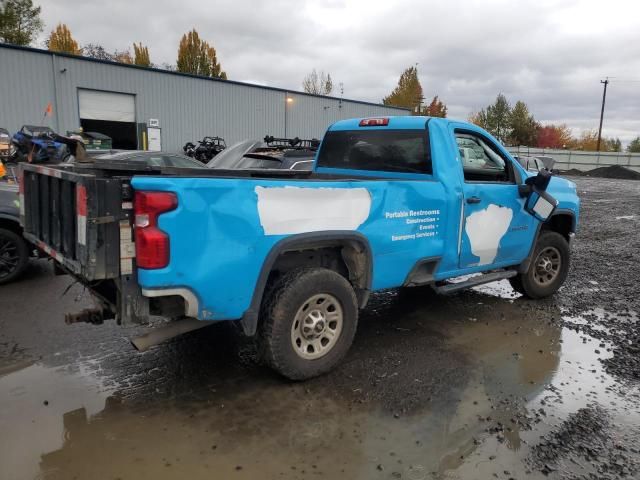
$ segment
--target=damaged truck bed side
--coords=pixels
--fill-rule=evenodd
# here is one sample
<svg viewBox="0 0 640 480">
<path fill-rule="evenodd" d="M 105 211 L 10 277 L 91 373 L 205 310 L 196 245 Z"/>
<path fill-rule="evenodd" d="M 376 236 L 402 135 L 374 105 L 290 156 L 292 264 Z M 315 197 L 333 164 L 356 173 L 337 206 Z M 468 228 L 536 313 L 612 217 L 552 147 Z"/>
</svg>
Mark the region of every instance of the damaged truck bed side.
<svg viewBox="0 0 640 480">
<path fill-rule="evenodd" d="M 372 291 L 401 287 L 429 286 L 444 294 L 495 280 L 508 279 L 516 290 L 534 299 L 554 294 L 565 280 L 569 265 L 569 243 L 577 227 L 579 204 L 575 184 L 544 171 L 533 177 L 488 133 L 469 123 L 426 117 L 388 117 L 345 120 L 335 123 L 328 130 L 319 149 L 312 172 L 151 169 L 128 163 L 87 161 L 68 166 L 24 166 L 21 179 L 22 219 L 26 236 L 57 262 L 57 267 L 85 284 L 99 301 L 100 309 L 67 318 L 96 322 L 115 317 L 120 323 L 146 322 L 151 314 L 178 319 L 175 327 L 180 333 L 216 321 L 239 321 L 247 335 L 259 334 L 267 363 L 290 379 L 304 379 L 329 371 L 344 357 L 355 335 L 359 309 L 364 308 Z"/>
</svg>

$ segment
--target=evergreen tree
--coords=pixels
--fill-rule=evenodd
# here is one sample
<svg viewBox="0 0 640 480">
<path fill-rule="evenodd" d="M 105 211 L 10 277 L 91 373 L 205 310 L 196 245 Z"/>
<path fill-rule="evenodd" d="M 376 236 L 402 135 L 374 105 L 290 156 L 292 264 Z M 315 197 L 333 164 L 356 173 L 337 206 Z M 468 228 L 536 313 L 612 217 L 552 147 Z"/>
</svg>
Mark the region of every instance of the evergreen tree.
<svg viewBox="0 0 640 480">
<path fill-rule="evenodd" d="M 521 101 L 517 101 L 510 113 L 509 120 L 509 124 L 510 130 L 508 138 L 513 145 L 532 146 L 536 145 L 537 135 L 539 125 L 530 113 L 526 104 Z"/>
<path fill-rule="evenodd" d="M 638 136 L 630 142 L 630 143 L 627 147 L 627 152 L 632 153 L 640 153 L 640 136 Z"/>
<path fill-rule="evenodd" d="M 41 7 L 34 7 L 32 0 L 2 0 L 0 3 L 0 41 L 12 44 L 26 46 L 31 44 L 32 42 L 42 30 L 43 23 L 40 17 Z"/>
</svg>

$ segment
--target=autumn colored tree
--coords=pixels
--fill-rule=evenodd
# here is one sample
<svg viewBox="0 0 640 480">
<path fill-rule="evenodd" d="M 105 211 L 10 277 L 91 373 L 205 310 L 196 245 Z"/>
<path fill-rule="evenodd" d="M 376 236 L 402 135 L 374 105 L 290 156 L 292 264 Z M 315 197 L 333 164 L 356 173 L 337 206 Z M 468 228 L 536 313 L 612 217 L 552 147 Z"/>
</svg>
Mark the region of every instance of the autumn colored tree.
<svg viewBox="0 0 640 480">
<path fill-rule="evenodd" d="M 60 23 L 50 34 L 46 42 L 47 48 L 52 51 L 79 55 L 83 53 L 78 44 L 73 37 L 68 27 L 64 24 Z"/>
<path fill-rule="evenodd" d="M 148 47 L 144 46 L 140 42 L 139 44 L 133 43 L 134 53 L 134 58 L 133 63 L 139 66 L 150 67 L 151 65 Z"/>
<path fill-rule="evenodd" d="M 430 103 L 423 110 L 423 115 L 432 117 L 436 117 L 445 118 L 447 115 L 447 106 L 439 99 L 437 94 Z"/>
<path fill-rule="evenodd" d="M 196 30 L 195 29 L 183 35 L 179 45 L 177 63 L 177 71 L 187 73 L 209 77 L 227 79 L 227 75 L 222 69 L 220 64 L 217 59 L 216 50 L 205 41 L 201 40 Z"/>
<path fill-rule="evenodd" d="M 597 142 L 598 134 L 596 130 L 588 130 L 584 131 L 576 141 L 575 148 L 579 150 L 590 151 L 597 151 Z"/>
<path fill-rule="evenodd" d="M 397 85 L 390 95 L 381 100 L 385 105 L 409 108 L 413 114 L 419 114 L 421 105 L 424 99 L 422 87 L 418 78 L 418 74 L 417 67 L 413 66 L 406 69 L 401 75 Z"/>
<path fill-rule="evenodd" d="M 569 128 L 566 124 L 562 124 L 558 125 L 548 125 L 539 127 L 537 133 L 537 138 L 536 147 L 541 148 L 551 148 L 556 149 L 567 148 L 571 148 L 575 142 L 572 136 L 571 130 Z"/>
<path fill-rule="evenodd" d="M 523 101 L 517 101 L 510 113 L 509 118 L 509 124 L 510 130 L 508 136 L 509 142 L 514 145 L 533 146 L 536 144 L 537 134 L 539 128 L 539 124 L 535 120 L 528 110 L 528 106 Z"/>
<path fill-rule="evenodd" d="M 304 92 L 317 95 L 330 95 L 333 90 L 333 83 L 330 74 L 322 72 L 318 73 L 314 68 L 303 80 L 302 84 Z"/>
<path fill-rule="evenodd" d="M 489 126 L 489 122 L 487 116 L 486 109 L 481 109 L 480 111 L 471 113 L 467 119 L 469 123 L 472 123 L 488 131 Z"/>
<path fill-rule="evenodd" d="M 640 153 L 640 136 L 637 137 L 631 141 L 627 147 L 627 152 L 632 153 Z"/>
<path fill-rule="evenodd" d="M 32 42 L 42 30 L 43 23 L 40 17 L 41 10 L 40 6 L 34 7 L 32 0 L 2 0 L 0 3 L 0 41 L 12 44 L 25 46 L 31 44 Z"/>
<path fill-rule="evenodd" d="M 127 50 L 123 50 L 125 51 L 115 51 L 113 55 L 113 61 L 126 64 L 133 64 L 133 59 L 129 51 Z"/>
</svg>

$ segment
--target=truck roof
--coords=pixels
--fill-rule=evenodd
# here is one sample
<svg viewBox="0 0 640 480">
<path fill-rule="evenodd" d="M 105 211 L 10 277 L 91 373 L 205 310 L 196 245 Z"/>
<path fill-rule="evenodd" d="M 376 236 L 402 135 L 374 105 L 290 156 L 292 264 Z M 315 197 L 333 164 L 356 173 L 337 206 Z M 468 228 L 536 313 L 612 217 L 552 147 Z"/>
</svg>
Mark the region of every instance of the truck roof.
<svg viewBox="0 0 640 480">
<path fill-rule="evenodd" d="M 353 130 L 363 128 L 369 128 L 378 129 L 382 128 L 393 129 L 424 129 L 426 121 L 431 118 L 435 120 L 437 117 L 417 116 L 374 116 L 370 117 L 356 118 L 338 121 L 330 126 L 328 130 L 330 131 Z M 386 126 L 360 127 L 360 121 L 368 118 L 388 118 L 390 123 Z M 437 118 L 438 121 L 443 121 L 448 122 L 448 119 Z"/>
</svg>

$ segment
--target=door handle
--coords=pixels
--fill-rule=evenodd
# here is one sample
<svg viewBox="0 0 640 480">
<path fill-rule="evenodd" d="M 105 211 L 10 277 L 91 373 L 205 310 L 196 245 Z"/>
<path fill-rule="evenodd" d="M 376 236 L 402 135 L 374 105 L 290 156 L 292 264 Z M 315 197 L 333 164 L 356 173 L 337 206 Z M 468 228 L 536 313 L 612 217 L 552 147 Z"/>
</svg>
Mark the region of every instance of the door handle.
<svg viewBox="0 0 640 480">
<path fill-rule="evenodd" d="M 476 196 L 473 196 L 468 198 L 467 197 L 466 202 L 469 204 L 476 204 L 481 203 L 481 198 L 480 198 Z"/>
</svg>

